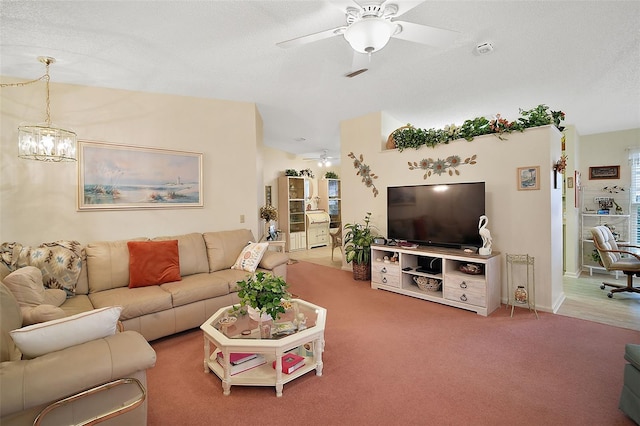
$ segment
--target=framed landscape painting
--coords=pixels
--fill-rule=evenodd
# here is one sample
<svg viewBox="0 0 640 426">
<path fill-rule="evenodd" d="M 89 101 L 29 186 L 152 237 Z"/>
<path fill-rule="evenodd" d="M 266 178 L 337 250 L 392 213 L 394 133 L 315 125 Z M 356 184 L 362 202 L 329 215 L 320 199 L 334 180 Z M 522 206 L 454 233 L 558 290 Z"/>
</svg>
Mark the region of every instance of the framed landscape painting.
<svg viewBox="0 0 640 426">
<path fill-rule="evenodd" d="M 78 141 L 78 210 L 97 210 L 203 207 L 202 172 L 202 153 L 196 153 L 84 141 Z"/>
<path fill-rule="evenodd" d="M 519 167 L 517 170 L 517 180 L 518 190 L 539 190 L 540 188 L 539 176 L 540 172 L 540 166 L 528 166 L 526 167 Z"/>
</svg>

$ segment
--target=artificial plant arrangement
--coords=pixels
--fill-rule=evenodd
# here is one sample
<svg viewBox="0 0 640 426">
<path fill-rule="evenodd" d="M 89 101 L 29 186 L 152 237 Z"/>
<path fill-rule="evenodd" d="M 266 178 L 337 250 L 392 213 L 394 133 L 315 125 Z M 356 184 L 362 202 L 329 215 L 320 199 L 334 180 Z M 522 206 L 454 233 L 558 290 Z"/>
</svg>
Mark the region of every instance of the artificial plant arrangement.
<svg viewBox="0 0 640 426">
<path fill-rule="evenodd" d="M 232 310 L 244 312 L 248 306 L 263 314 L 267 314 L 274 320 L 278 319 L 279 315 L 285 313 L 285 302 L 291 300 L 291 295 L 288 290 L 288 285 L 283 278 L 266 272 L 259 271 L 243 280 L 237 282 L 238 290 L 238 295 L 240 299 L 240 306 L 234 306 Z"/>
<path fill-rule="evenodd" d="M 505 140 L 504 135 L 516 131 L 523 131 L 528 128 L 552 124 L 562 131 L 561 121 L 565 119 L 565 113 L 561 111 L 550 111 L 547 105 L 542 104 L 530 110 L 519 110 L 521 116 L 515 121 L 511 122 L 503 118 L 498 113 L 492 121 L 484 117 L 478 117 L 467 120 L 460 126 L 453 124 L 445 126 L 444 129 L 424 129 L 416 128 L 410 125 L 404 126 L 392 132 L 390 139 L 393 139 L 396 148 L 401 151 L 407 148 L 417 149 L 424 145 L 434 147 L 440 144 L 447 144 L 454 140 L 463 138 L 470 142 L 477 136 L 489 134 L 496 134 L 498 138 Z"/>
<path fill-rule="evenodd" d="M 278 214 L 277 210 L 274 206 L 270 205 L 266 205 L 260 208 L 260 218 L 263 219 L 268 222 L 273 220 L 277 220 L 278 218 Z"/>
<path fill-rule="evenodd" d="M 338 175 L 335 172 L 331 171 L 327 171 L 324 177 L 327 179 L 339 179 Z"/>
<path fill-rule="evenodd" d="M 357 223 L 347 224 L 343 227 L 346 231 L 344 238 L 344 252 L 347 263 L 353 263 L 353 271 L 354 279 L 359 280 L 369 280 L 371 275 L 370 269 L 371 263 L 371 246 L 375 237 L 372 231 L 372 227 L 370 223 L 371 212 L 367 212 L 364 219 L 364 224 Z"/>
<path fill-rule="evenodd" d="M 299 171 L 299 176 L 304 176 L 312 178 L 314 178 L 314 175 L 311 169 L 307 168 Z"/>
<path fill-rule="evenodd" d="M 292 176 L 296 177 L 299 176 L 299 172 L 294 169 L 286 169 L 285 172 L 285 176 Z"/>
</svg>

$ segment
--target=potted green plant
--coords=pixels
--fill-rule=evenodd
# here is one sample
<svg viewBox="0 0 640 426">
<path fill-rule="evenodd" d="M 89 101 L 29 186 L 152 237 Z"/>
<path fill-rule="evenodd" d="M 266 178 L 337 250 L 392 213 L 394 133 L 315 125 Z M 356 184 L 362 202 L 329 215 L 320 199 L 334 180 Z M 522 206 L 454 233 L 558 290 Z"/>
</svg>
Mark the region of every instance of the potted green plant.
<svg viewBox="0 0 640 426">
<path fill-rule="evenodd" d="M 291 295 L 288 290 L 288 285 L 283 278 L 266 272 L 259 271 L 243 280 L 237 282 L 238 290 L 238 295 L 240 299 L 240 309 L 246 308 L 253 319 L 258 320 L 262 313 L 264 319 L 267 314 L 271 319 L 276 320 L 280 314 L 285 313 L 285 308 L 281 302 L 291 299 Z M 252 315 L 252 309 L 256 312 L 257 316 Z"/>
<path fill-rule="evenodd" d="M 345 256 L 347 263 L 353 263 L 353 275 L 355 280 L 371 280 L 371 246 L 375 237 L 372 232 L 372 228 L 370 224 L 370 219 L 371 213 L 369 212 L 365 215 L 364 224 L 357 223 L 347 224 L 343 227 L 346 231 L 344 241 L 345 241 L 344 250 Z"/>
</svg>

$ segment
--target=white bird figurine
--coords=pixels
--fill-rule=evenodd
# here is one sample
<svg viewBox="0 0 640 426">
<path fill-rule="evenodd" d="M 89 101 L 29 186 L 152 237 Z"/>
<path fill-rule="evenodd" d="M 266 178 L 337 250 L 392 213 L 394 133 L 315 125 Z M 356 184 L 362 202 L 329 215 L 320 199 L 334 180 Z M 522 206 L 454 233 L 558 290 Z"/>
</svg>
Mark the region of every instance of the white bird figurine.
<svg viewBox="0 0 640 426">
<path fill-rule="evenodd" d="M 488 218 L 485 214 L 479 217 L 479 233 L 481 237 L 483 242 L 483 246 L 479 250 L 479 254 L 483 255 L 487 255 L 491 254 L 491 250 L 492 240 L 490 232 L 486 227 L 488 223 Z"/>
</svg>

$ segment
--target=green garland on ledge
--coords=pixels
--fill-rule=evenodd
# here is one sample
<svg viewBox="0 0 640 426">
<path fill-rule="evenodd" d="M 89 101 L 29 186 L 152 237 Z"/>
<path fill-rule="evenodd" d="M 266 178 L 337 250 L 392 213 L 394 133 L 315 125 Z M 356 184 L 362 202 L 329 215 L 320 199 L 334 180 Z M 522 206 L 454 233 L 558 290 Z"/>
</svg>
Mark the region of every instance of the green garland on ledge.
<svg viewBox="0 0 640 426">
<path fill-rule="evenodd" d="M 426 129 L 416 128 L 408 125 L 395 130 L 391 135 L 396 147 L 400 151 L 409 148 L 417 149 L 424 145 L 431 147 L 435 147 L 440 144 L 447 144 L 451 141 L 463 138 L 471 142 L 474 137 L 489 134 L 496 134 L 501 140 L 506 139 L 503 135 L 517 131 L 523 132 L 525 129 L 553 124 L 561 131 L 565 128 L 559 125 L 565 117 L 565 113 L 561 111 L 550 111 L 547 105 L 542 104 L 531 110 L 519 110 L 521 117 L 511 123 L 497 114 L 495 119 L 489 120 L 484 117 L 479 117 L 465 121 L 462 126 L 448 125 L 443 129 Z"/>
</svg>

